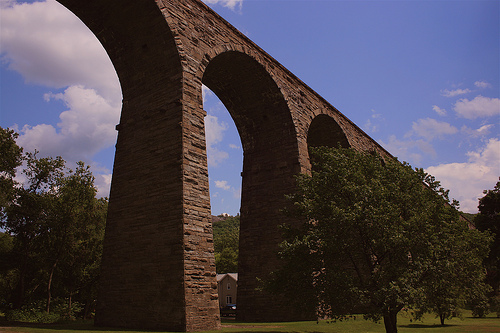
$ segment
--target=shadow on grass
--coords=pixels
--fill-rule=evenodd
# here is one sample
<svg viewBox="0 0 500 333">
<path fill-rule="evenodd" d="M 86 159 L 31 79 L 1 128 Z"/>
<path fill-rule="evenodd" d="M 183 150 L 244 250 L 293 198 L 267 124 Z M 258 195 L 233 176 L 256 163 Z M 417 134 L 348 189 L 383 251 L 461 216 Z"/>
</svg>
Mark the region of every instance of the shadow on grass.
<svg viewBox="0 0 500 333">
<path fill-rule="evenodd" d="M 78 331 L 138 331 L 137 329 L 117 328 L 102 327 L 94 326 L 93 320 L 76 320 L 78 321 L 73 321 L 53 323 L 36 323 L 18 322 L 0 321 L 0 327 L 25 328 L 39 329 L 46 330 L 54 331 L 63 330 L 67 331 L 71 330 Z M 145 332 L 150 330 L 140 330 Z"/>
<path fill-rule="evenodd" d="M 437 328 L 454 327 L 459 325 L 454 325 L 446 324 L 442 325 L 438 324 L 409 324 L 407 325 L 397 325 L 400 327 L 416 329 L 423 328 Z"/>
<path fill-rule="evenodd" d="M 81 321 L 63 322 L 46 324 L 42 323 L 11 322 L 5 321 L 0 321 L 0 332 L 2 328 L 21 328 L 54 331 L 86 331 L 90 332 L 97 331 L 101 332 L 105 331 L 116 332 L 168 332 L 163 330 L 145 329 L 115 328 L 94 326 L 93 321 L 89 320 L 84 321 L 80 320 Z M 269 330 L 270 327 L 260 327 L 252 325 L 247 327 L 244 323 L 240 323 L 242 327 L 237 327 L 240 325 L 231 325 L 231 322 L 225 322 L 226 325 L 222 325 L 222 329 L 226 328 L 231 331 L 227 333 L 278 333 L 282 332 L 293 333 L 299 333 L 292 331 L 287 331 L 285 327 L 273 326 L 271 327 L 278 330 Z M 308 332 L 311 333 L 321 333 L 319 332 Z"/>
</svg>

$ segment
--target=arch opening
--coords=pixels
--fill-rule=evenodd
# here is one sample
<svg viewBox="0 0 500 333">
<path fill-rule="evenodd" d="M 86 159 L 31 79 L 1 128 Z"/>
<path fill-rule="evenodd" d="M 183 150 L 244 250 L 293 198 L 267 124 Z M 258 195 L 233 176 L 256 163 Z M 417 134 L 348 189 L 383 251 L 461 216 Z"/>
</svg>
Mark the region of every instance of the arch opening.
<svg viewBox="0 0 500 333">
<path fill-rule="evenodd" d="M 218 55 L 211 60 L 206 68 L 202 79 L 203 83 L 218 96 L 229 112 L 235 123 L 239 133 L 245 155 L 265 145 L 274 144 L 266 140 L 266 135 L 261 134 L 273 131 L 293 131 L 293 125 L 288 107 L 280 90 L 270 75 L 262 65 L 246 54 L 235 51 L 228 51 Z"/>
<path fill-rule="evenodd" d="M 207 114 L 205 117 L 205 128 L 208 168 L 210 191 L 211 213 L 216 216 L 223 215 L 235 216 L 239 214 L 241 201 L 241 175 L 243 160 L 243 151 L 240 137 L 235 124 L 231 116 L 225 106 L 211 90 L 203 85 L 203 108 Z"/>
<path fill-rule="evenodd" d="M 350 148 L 351 146 L 348 141 L 346 136 L 342 129 L 339 125 L 330 115 L 320 114 L 313 119 L 309 127 L 307 138 L 307 142 L 309 158 L 309 162 L 314 170 L 314 160 L 311 155 L 311 148 L 323 147 L 336 148 Z"/>
<path fill-rule="evenodd" d="M 321 147 L 323 146 L 333 148 L 338 148 L 339 146 L 343 148 L 349 148 L 350 145 L 345 134 L 341 128 L 335 120 L 331 117 L 327 115 L 321 114 L 314 118 L 309 127 L 307 139 L 308 148 L 315 147 Z"/>
<path fill-rule="evenodd" d="M 291 193 L 294 187 L 294 175 L 300 171 L 298 148 L 295 128 L 288 105 L 280 89 L 266 68 L 255 59 L 245 53 L 234 51 L 227 51 L 212 58 L 205 69 L 202 82 L 219 97 L 234 121 L 240 137 L 243 150 L 243 156 L 238 275 L 238 294 L 237 319 L 247 321 L 273 321 L 290 319 L 291 315 L 288 308 L 278 300 L 257 290 L 258 284 L 257 278 L 264 278 L 280 264 L 274 255 L 281 240 L 281 234 L 278 227 L 283 221 L 282 209 L 286 206 L 285 195 Z M 272 314 L 265 310 L 273 308 Z"/>
</svg>

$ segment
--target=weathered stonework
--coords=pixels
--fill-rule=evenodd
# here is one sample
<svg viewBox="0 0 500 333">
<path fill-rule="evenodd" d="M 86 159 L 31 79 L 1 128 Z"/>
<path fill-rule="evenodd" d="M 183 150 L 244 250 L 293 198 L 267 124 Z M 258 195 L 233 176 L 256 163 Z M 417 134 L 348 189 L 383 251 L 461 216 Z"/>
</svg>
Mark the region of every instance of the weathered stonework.
<svg viewBox="0 0 500 333">
<path fill-rule="evenodd" d="M 264 277 L 279 264 L 275 254 L 281 236 L 276 226 L 284 222 L 281 210 L 285 205 L 284 195 L 293 191 L 295 174 L 309 171 L 308 145 L 341 145 L 361 150 L 376 150 L 385 153 L 381 147 L 332 106 L 275 60 L 199 0 L 57 0 L 77 15 L 96 35 L 110 56 L 119 77 L 123 94 L 123 103 L 114 165 L 102 266 L 101 283 L 95 325 L 118 327 L 161 329 L 173 331 L 193 331 L 220 328 L 211 221 L 202 96 L 202 82 L 214 91 L 230 112 L 239 131 L 244 151 L 242 188 L 238 307 L 238 319 L 249 321 L 285 321 L 311 318 L 307 312 L 295 313 L 287 304 L 256 290 L 258 277 Z"/>
</svg>

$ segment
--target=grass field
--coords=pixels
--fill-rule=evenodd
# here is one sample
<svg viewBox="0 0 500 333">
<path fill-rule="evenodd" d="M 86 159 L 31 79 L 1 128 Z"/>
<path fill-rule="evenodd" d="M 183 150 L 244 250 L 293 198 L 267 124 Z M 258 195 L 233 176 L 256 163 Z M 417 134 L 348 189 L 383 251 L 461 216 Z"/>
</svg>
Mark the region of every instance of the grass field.
<svg viewBox="0 0 500 333">
<path fill-rule="evenodd" d="M 383 323 L 376 323 L 362 319 L 362 315 L 357 318 L 342 322 L 328 323 L 326 321 L 314 322 L 303 322 L 252 324 L 254 323 L 239 323 L 229 319 L 223 319 L 222 331 L 210 331 L 213 332 L 229 332 L 233 333 L 244 332 L 258 332 L 262 333 L 275 332 L 286 332 L 309 333 L 321 332 L 328 333 L 368 333 L 385 332 Z M 398 321 L 398 332 L 405 333 L 463 333 L 500 332 L 500 319 L 492 316 L 485 318 L 474 318 L 466 316 L 463 320 L 456 318 L 445 322 L 445 326 L 439 325 L 439 320 L 435 318 L 431 315 L 427 315 L 422 322 L 412 322 L 403 316 L 399 316 Z M 144 332 L 142 331 L 129 330 L 125 331 L 121 330 L 96 328 L 91 321 L 81 321 L 69 323 L 44 325 L 24 324 L 9 325 L 0 321 L 0 332 L 47 333 L 95 333 L 104 332 L 108 333 L 127 332 Z"/>
</svg>

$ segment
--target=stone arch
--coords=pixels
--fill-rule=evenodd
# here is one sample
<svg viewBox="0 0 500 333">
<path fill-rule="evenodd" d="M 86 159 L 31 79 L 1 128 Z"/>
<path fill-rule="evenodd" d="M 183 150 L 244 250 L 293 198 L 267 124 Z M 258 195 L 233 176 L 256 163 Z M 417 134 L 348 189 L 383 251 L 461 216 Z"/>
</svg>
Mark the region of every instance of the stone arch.
<svg viewBox="0 0 500 333">
<path fill-rule="evenodd" d="M 351 146 L 348 140 L 346 135 L 338 123 L 331 116 L 324 114 L 318 114 L 312 121 L 309 126 L 307 137 L 307 141 L 308 147 L 317 147 L 324 146 L 332 148 L 337 148 L 339 145 L 344 148 L 348 148 Z"/>
<path fill-rule="evenodd" d="M 238 319 L 243 320 L 272 321 L 289 320 L 293 317 L 287 306 L 279 305 L 279 300 L 257 290 L 258 284 L 256 277 L 265 278 L 278 264 L 275 255 L 281 236 L 278 226 L 283 218 L 280 209 L 285 207 L 285 194 L 291 193 L 293 186 L 293 175 L 299 172 L 298 147 L 295 132 L 295 128 L 288 105 L 281 91 L 268 70 L 251 55 L 244 53 L 244 49 L 227 50 L 209 58 L 204 70 L 202 82 L 216 94 L 226 107 L 233 119 L 240 135 L 243 148 L 242 194 L 240 214 L 240 243 L 238 277 Z M 268 311 L 272 306 L 273 312 Z M 295 318 L 300 318 L 294 313 Z"/>
<path fill-rule="evenodd" d="M 313 119 L 309 125 L 307 136 L 308 167 L 307 172 L 309 173 L 313 168 L 313 160 L 310 154 L 310 148 L 321 147 L 338 148 L 339 146 L 343 148 L 350 148 L 351 146 L 345 133 L 341 127 L 334 118 L 326 114 L 318 114 Z"/>
<path fill-rule="evenodd" d="M 276 137 L 276 132 L 294 133 L 295 129 L 292 120 L 290 111 L 282 93 L 269 73 L 262 65 L 249 55 L 238 51 L 227 51 L 219 54 L 210 60 L 204 71 L 202 82 L 216 94 L 224 104 L 231 115 L 239 132 L 245 154 L 250 153 L 265 146 L 273 145 L 276 141 L 271 142 L 267 140 L 269 136 Z"/>
</svg>

